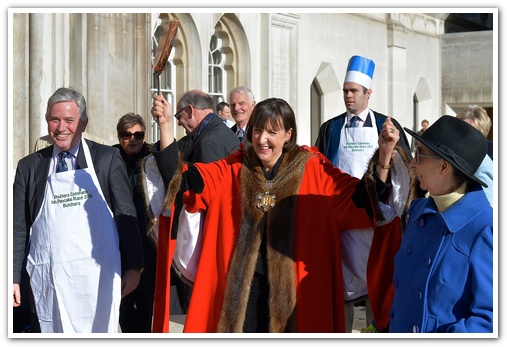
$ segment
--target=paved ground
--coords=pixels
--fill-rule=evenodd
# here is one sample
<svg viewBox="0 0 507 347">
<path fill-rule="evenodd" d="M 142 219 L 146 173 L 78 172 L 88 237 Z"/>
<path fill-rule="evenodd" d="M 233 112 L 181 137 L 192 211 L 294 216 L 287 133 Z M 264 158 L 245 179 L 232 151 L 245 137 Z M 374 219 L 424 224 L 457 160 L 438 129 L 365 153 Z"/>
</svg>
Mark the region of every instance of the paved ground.
<svg viewBox="0 0 507 347">
<path fill-rule="evenodd" d="M 365 318 L 365 306 L 358 306 L 360 307 L 355 307 L 355 310 L 353 327 L 352 333 L 360 333 L 360 328 L 366 327 Z M 183 325 L 185 320 L 185 316 L 175 316 L 171 316 L 170 327 L 169 331 L 172 333 L 182 333 Z"/>
<path fill-rule="evenodd" d="M 358 306 L 360 307 L 355 307 L 354 312 L 354 319 L 352 331 L 354 333 L 360 333 L 360 329 L 367 327 L 366 320 L 366 310 L 364 306 Z"/>
</svg>

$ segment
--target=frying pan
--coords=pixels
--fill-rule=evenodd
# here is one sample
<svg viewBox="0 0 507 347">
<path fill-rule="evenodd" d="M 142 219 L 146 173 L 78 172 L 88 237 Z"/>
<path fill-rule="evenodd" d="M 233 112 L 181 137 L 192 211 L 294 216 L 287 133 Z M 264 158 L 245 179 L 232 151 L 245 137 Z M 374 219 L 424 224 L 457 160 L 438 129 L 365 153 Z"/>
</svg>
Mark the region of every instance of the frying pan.
<svg viewBox="0 0 507 347">
<path fill-rule="evenodd" d="M 157 83 L 157 92 L 160 96 L 160 77 L 163 71 L 173 47 L 175 37 L 176 37 L 178 27 L 180 23 L 179 19 L 176 17 L 170 20 L 165 26 L 164 31 L 160 38 L 158 46 L 155 54 L 154 65 L 154 72 L 153 74 L 156 79 Z"/>
</svg>

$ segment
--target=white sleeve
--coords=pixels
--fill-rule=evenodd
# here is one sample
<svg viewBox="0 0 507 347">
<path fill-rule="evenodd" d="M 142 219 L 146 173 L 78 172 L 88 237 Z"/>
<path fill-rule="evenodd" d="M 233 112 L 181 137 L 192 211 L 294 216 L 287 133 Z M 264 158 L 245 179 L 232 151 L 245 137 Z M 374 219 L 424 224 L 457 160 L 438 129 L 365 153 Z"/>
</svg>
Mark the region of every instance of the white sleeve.
<svg viewBox="0 0 507 347">
<path fill-rule="evenodd" d="M 205 212 L 202 210 L 195 213 L 190 213 L 186 211 L 186 205 L 183 205 L 179 218 L 178 230 L 176 244 L 176 249 L 173 258 L 173 265 L 178 273 L 179 273 L 191 282 L 194 282 L 201 253 L 202 243 L 202 234 L 205 218 Z"/>
<path fill-rule="evenodd" d="M 145 182 L 144 182 L 147 195 L 148 202 L 154 215 L 155 216 L 159 216 L 162 212 L 164 204 L 166 193 L 164 183 L 162 177 L 160 173 L 154 157 L 150 155 L 146 158 L 144 166 L 144 174 L 146 178 Z"/>
<path fill-rule="evenodd" d="M 153 230 L 154 235 L 158 238 L 158 219 L 160 215 L 168 216 L 172 215 L 170 209 L 164 209 L 166 194 L 167 194 L 163 180 L 158 168 L 155 158 L 150 154 L 144 161 L 143 170 L 144 179 L 143 182 L 143 187 L 145 194 L 146 201 L 145 202 L 150 209 L 152 213 L 154 221 Z"/>
</svg>

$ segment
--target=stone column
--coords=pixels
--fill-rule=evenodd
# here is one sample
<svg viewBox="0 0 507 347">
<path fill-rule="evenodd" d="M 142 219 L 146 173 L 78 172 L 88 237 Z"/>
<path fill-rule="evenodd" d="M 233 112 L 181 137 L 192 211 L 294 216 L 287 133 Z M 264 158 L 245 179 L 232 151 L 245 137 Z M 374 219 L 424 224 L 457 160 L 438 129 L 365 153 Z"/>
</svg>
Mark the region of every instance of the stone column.
<svg viewBox="0 0 507 347">
<path fill-rule="evenodd" d="M 12 99 L 8 100 L 12 119 L 7 123 L 9 127 L 8 132 L 12 138 L 12 147 L 13 158 L 11 163 L 12 167 L 12 176 L 13 178 L 18 159 L 29 153 L 29 139 L 27 129 L 30 129 L 29 104 L 30 99 L 28 89 L 29 85 L 28 76 L 28 46 L 27 44 L 29 36 L 29 15 L 24 13 L 13 14 L 12 27 L 12 59 L 9 73 L 12 73 L 12 86 L 8 86 L 8 90 L 9 97 L 12 92 Z"/>
<path fill-rule="evenodd" d="M 56 33 L 58 28 L 54 28 L 56 14 L 46 13 L 33 13 L 29 15 L 29 50 L 26 55 L 29 59 L 28 84 L 24 89 L 29 102 L 29 152 L 32 152 L 37 139 L 42 136 L 47 135 L 47 124 L 45 120 L 45 115 L 48 97 L 56 90 L 55 71 L 55 50 Z"/>
<path fill-rule="evenodd" d="M 149 125 L 150 86 L 148 73 L 151 69 L 151 53 L 150 48 L 151 31 L 149 25 L 149 14 L 123 13 L 97 13 L 87 15 L 87 43 L 86 47 L 87 71 L 86 77 L 88 112 L 90 118 L 89 131 L 103 138 L 110 144 L 117 144 L 116 131 L 116 125 L 119 118 L 129 112 L 139 113 Z"/>
<path fill-rule="evenodd" d="M 393 14 L 388 14 L 387 27 L 388 73 L 388 81 L 387 85 L 389 89 L 387 95 L 396 96 L 388 98 L 388 103 L 387 114 L 393 116 L 402 124 L 407 124 L 403 119 L 410 120 L 412 115 L 411 104 L 412 97 L 407 87 L 407 34 L 407 30 L 400 21 L 398 17 L 400 14 L 395 13 Z"/>
</svg>

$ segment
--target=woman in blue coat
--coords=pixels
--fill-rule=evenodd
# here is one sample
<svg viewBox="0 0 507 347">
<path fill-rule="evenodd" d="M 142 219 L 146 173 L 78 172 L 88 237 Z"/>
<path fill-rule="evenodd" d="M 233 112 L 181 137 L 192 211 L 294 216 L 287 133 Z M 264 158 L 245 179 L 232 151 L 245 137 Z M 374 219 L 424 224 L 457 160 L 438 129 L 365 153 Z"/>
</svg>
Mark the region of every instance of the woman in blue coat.
<svg viewBox="0 0 507 347">
<path fill-rule="evenodd" d="M 389 332 L 400 333 L 437 333 L 441 332 L 466 333 L 493 333 L 493 211 L 480 185 L 488 187 L 474 175 L 487 151 L 486 138 L 472 126 L 452 116 L 442 116 L 420 136 L 405 127 L 407 132 L 419 141 L 415 154 L 410 166 L 418 175 L 422 188 L 429 192 L 429 197 L 412 200 L 409 211 L 409 217 L 400 248 L 395 257 L 393 281 L 394 297 L 390 313 Z"/>
</svg>

